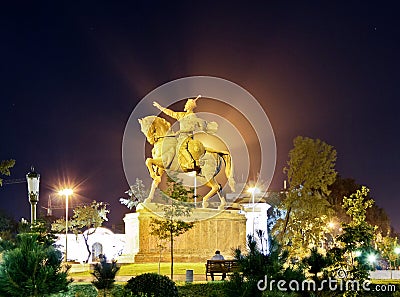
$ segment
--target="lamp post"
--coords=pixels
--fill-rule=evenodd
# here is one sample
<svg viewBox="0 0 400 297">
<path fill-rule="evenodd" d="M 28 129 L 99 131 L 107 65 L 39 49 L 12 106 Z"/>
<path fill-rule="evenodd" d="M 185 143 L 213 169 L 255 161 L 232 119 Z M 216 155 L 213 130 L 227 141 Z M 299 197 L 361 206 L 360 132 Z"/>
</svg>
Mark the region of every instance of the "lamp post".
<svg viewBox="0 0 400 297">
<path fill-rule="evenodd" d="M 255 194 L 259 193 L 259 189 L 256 187 L 250 187 L 248 190 L 249 194 L 250 192 L 252 196 L 252 208 L 253 224 L 253 228 L 252 233 L 253 239 L 254 241 L 255 225 Z"/>
<path fill-rule="evenodd" d="M 36 220 L 36 207 L 39 200 L 39 192 L 40 174 L 36 173 L 33 166 L 31 166 L 31 170 L 26 175 L 27 182 L 28 188 L 28 198 L 31 205 L 31 224 L 33 224 Z"/>
<path fill-rule="evenodd" d="M 65 242 L 65 262 L 67 262 L 67 252 L 68 246 L 67 248 L 68 242 L 67 238 L 68 236 L 68 200 L 69 196 L 73 194 L 73 190 L 71 189 L 64 189 L 59 191 L 59 195 L 65 196 L 66 201 L 65 202 L 65 208 L 66 206 L 65 215 L 65 237 L 66 235 Z"/>
<path fill-rule="evenodd" d="M 193 192 L 194 196 L 194 208 L 196 208 L 197 200 L 197 172 L 195 171 L 193 171 L 188 174 L 194 178 L 194 194 Z"/>
</svg>

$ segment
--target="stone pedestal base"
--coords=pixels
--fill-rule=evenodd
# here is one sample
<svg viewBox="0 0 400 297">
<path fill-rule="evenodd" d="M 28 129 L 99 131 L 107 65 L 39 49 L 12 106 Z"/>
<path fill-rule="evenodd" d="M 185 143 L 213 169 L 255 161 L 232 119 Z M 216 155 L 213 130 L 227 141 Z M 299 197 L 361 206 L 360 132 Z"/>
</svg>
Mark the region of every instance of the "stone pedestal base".
<svg viewBox="0 0 400 297">
<path fill-rule="evenodd" d="M 232 211 L 226 210 L 222 212 L 214 209 L 193 209 L 193 214 L 190 220 L 195 219 L 195 223 L 194 227 L 185 233 L 175 238 L 174 245 L 174 260 L 178 262 L 204 262 L 215 254 L 215 250 L 220 250 L 222 255 L 226 258 L 232 258 L 233 250 L 239 247 L 244 250 L 246 246 L 246 218 L 237 211 Z M 126 247 L 124 254 L 128 255 L 133 257 L 132 262 L 142 263 L 147 262 L 158 262 L 160 255 L 157 237 L 150 235 L 151 227 L 150 229 L 151 218 L 155 217 L 160 218 L 154 211 L 157 207 L 153 204 L 141 205 L 136 213 L 126 214 L 124 219 L 126 232 Z M 170 243 L 165 241 L 166 248 L 161 255 L 161 261 L 166 262 L 170 262 Z"/>
</svg>

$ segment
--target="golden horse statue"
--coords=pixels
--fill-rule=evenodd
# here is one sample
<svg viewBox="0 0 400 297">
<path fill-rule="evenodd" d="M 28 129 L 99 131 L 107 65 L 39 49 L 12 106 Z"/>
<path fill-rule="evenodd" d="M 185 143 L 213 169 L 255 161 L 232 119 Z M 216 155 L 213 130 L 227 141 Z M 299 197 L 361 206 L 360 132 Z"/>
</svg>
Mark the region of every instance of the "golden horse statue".
<svg viewBox="0 0 400 297">
<path fill-rule="evenodd" d="M 196 177 L 199 182 L 211 188 L 209 192 L 203 197 L 203 209 L 208 206 L 207 200 L 220 191 L 220 186 L 214 177 L 220 172 L 222 163 L 225 162 L 225 173 L 231 190 L 234 191 L 235 183 L 233 176 L 233 166 L 230 153 L 227 151 L 217 151 L 210 148 L 206 148 L 200 141 L 193 139 L 193 136 L 182 136 L 182 134 L 178 136 L 171 132 L 171 124 L 163 118 L 155 116 L 148 116 L 138 120 L 141 126 L 141 130 L 146 137 L 148 142 L 153 145 L 152 154 L 152 158 L 146 158 L 146 165 L 153 180 L 151 190 L 148 198 L 145 202 L 150 202 L 165 170 L 170 170 L 176 172 L 196 172 Z M 221 201 L 220 208 L 221 210 L 226 204 L 225 198 L 219 195 Z"/>
</svg>

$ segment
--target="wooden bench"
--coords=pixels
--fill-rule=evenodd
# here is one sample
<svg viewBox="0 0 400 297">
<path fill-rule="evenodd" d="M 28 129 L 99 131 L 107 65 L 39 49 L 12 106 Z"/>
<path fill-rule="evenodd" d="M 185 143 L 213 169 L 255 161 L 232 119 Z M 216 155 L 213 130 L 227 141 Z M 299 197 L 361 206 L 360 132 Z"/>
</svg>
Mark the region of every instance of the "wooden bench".
<svg viewBox="0 0 400 297">
<path fill-rule="evenodd" d="M 236 271 L 239 271 L 239 266 L 237 260 L 207 260 L 207 263 L 205 264 L 206 268 L 206 280 L 208 280 L 208 276 L 211 276 L 211 279 L 214 280 L 214 276 L 217 275 L 221 275 L 221 277 L 228 274 L 228 273 L 232 273 Z"/>
</svg>

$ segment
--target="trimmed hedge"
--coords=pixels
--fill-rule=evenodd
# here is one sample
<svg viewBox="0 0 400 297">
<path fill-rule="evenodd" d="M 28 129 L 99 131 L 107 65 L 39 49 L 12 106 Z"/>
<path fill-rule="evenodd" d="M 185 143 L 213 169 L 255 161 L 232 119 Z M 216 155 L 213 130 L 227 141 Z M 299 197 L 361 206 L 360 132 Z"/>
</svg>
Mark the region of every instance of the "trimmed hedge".
<svg viewBox="0 0 400 297">
<path fill-rule="evenodd" d="M 178 289 L 179 297 L 194 297 L 192 296 L 201 297 L 226 297 L 226 295 L 224 291 L 225 286 L 225 282 L 212 282 L 214 283 L 209 282 L 211 283 L 199 284 L 187 284 L 183 286 L 178 286 Z"/>
<path fill-rule="evenodd" d="M 88 283 L 77 283 L 73 284 L 69 284 L 69 291 L 64 293 L 60 293 L 51 295 L 50 297 L 96 297 L 98 296 L 98 292 L 97 290 L 92 284 Z M 120 284 L 115 284 L 113 289 L 112 289 L 108 295 L 108 296 L 113 297 L 122 297 L 131 296 L 126 294 L 124 289 L 124 285 Z"/>
<path fill-rule="evenodd" d="M 137 296 L 166 297 L 178 297 L 178 291 L 176 286 L 174 282 L 166 276 L 153 273 L 145 273 L 129 279 L 125 287 L 125 291 L 132 293 L 133 296 Z"/>
<path fill-rule="evenodd" d="M 51 297 L 97 297 L 97 289 L 91 284 L 79 283 L 75 283 L 77 284 L 71 284 L 67 287 L 69 288 L 68 292 L 55 294 L 51 295 Z"/>
</svg>

